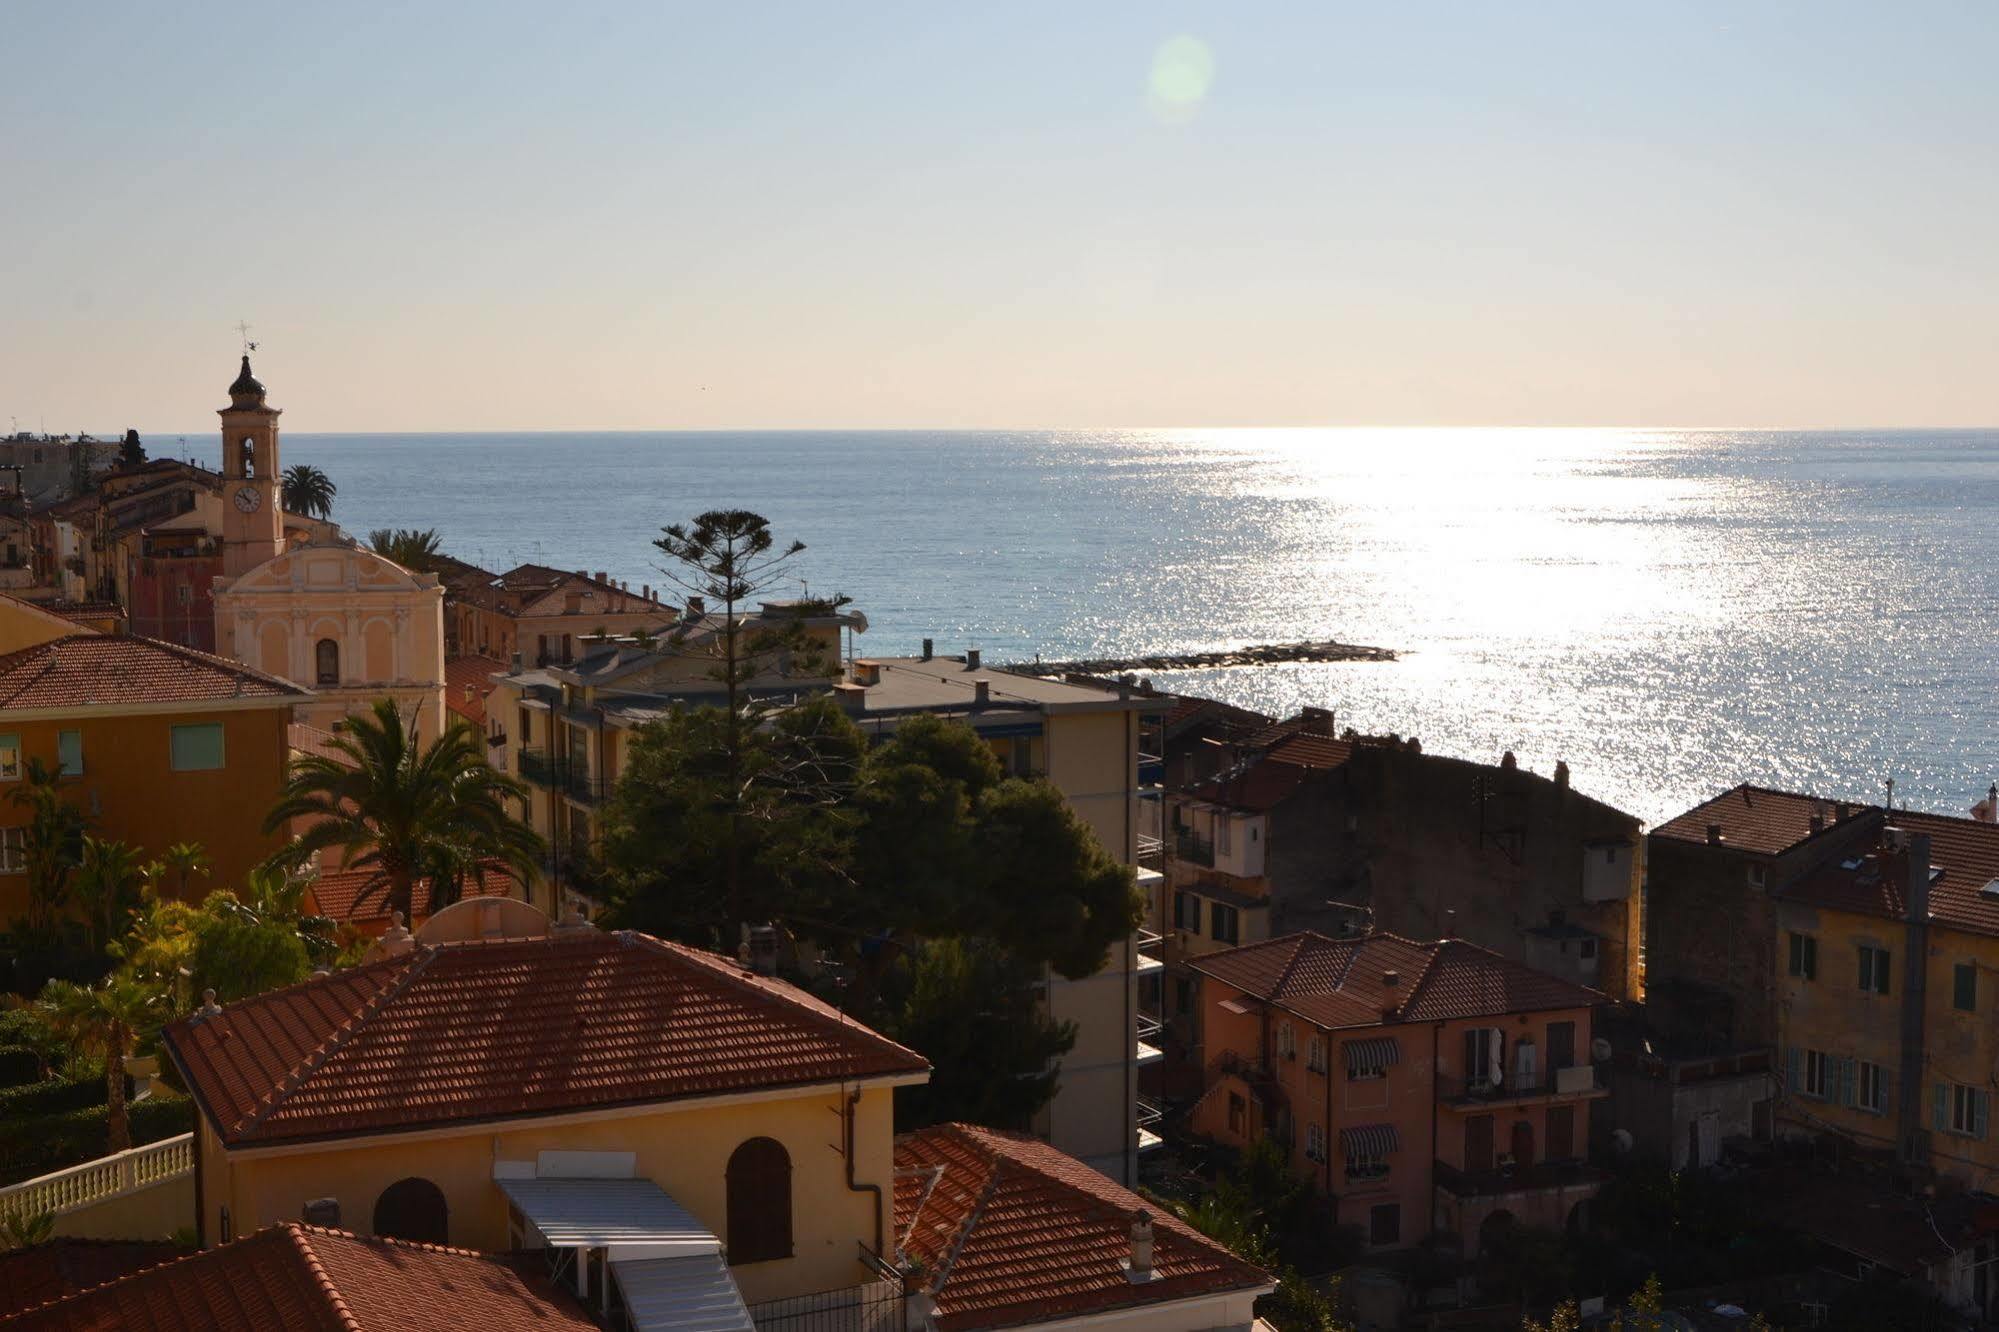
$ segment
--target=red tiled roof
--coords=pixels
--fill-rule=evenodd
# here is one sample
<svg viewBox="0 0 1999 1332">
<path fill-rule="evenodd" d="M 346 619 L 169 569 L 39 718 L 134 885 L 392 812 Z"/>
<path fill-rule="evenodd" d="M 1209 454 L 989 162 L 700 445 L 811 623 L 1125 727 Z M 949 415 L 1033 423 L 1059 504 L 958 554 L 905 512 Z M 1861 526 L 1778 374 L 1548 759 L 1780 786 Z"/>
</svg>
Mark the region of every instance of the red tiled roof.
<svg viewBox="0 0 1999 1332">
<path fill-rule="evenodd" d="M 475 653 L 448 658 L 445 663 L 445 702 L 448 709 L 483 729 L 486 721 L 485 700 L 495 687 L 491 679 L 492 674 L 505 672 L 508 668 L 505 662 Z M 467 696 L 468 685 L 472 695 Z"/>
<path fill-rule="evenodd" d="M 1310 931 L 1188 959 L 1193 969 L 1328 1028 L 1369 1026 L 1390 1022 L 1430 1022 L 1595 1005 L 1605 998 L 1599 992 L 1540 972 L 1460 939 L 1417 942 L 1383 932 L 1353 940 L 1336 940 Z M 1385 972 L 1397 972 L 1399 982 L 1392 989 L 1384 983 Z M 1383 1017 L 1385 1004 L 1398 1006 L 1393 1016 Z"/>
<path fill-rule="evenodd" d="M 1810 795 L 1779 791 L 1743 784 L 1656 827 L 1652 835 L 1679 841 L 1705 844 L 1709 825 L 1720 825 L 1725 846 L 1758 855 L 1780 855 L 1814 835 L 1810 825 L 1814 813 L 1822 814 L 1828 827 L 1836 822 L 1836 802 Z M 1850 813 L 1869 807 L 1855 803 L 1848 805 Z"/>
<path fill-rule="evenodd" d="M 941 1332 L 1007 1327 L 1235 1291 L 1260 1291 L 1274 1284 L 1270 1276 L 1103 1175 L 1039 1141 L 969 1125 L 948 1123 L 900 1138 L 896 1145 L 895 1223 L 902 1254 L 923 1264 Z M 1153 1213 L 1155 1280 L 1135 1285 L 1126 1275 L 1133 1218 L 1142 1209 Z"/>
<path fill-rule="evenodd" d="M 731 960 L 636 933 L 591 931 L 552 938 L 412 946 L 411 951 L 169 1024 L 163 1035 L 198 1102 L 228 1145 L 325 1138 L 926 1071 L 927 1061 L 788 984 L 746 974 Z"/>
<path fill-rule="evenodd" d="M 1280 742 L 1269 751 L 1267 757 L 1273 761 L 1318 769 L 1331 769 L 1345 764 L 1352 755 L 1356 747 L 1352 741 L 1338 740 L 1314 734 L 1300 733 Z"/>
<path fill-rule="evenodd" d="M 1274 808 L 1290 797 L 1310 775 L 1310 769 L 1292 764 L 1261 759 L 1233 772 L 1187 788 L 1185 794 L 1187 798 L 1245 811 L 1264 812 Z"/>
<path fill-rule="evenodd" d="M 389 913 L 385 889 L 368 887 L 378 877 L 375 871 L 344 868 L 321 873 L 309 887 L 319 914 L 338 922 L 387 920 Z M 487 863 L 483 881 L 476 876 L 468 876 L 462 886 L 462 897 L 523 897 L 517 878 L 502 863 Z M 413 887 L 411 928 L 439 908 L 433 900 L 433 881 L 422 877 Z"/>
<path fill-rule="evenodd" d="M 202 703 L 251 698 L 286 700 L 308 696 L 308 692 L 286 681 L 209 653 L 142 637 L 75 634 L 0 656 L 0 709 L 44 709 L 168 702 Z"/>
<path fill-rule="evenodd" d="M 358 1235 L 287 1222 L 0 1321 L 7 1329 L 63 1329 L 67 1332 L 129 1332 L 133 1329 L 202 1329 L 206 1332 L 269 1332 L 273 1329 L 368 1332 L 586 1332 L 598 1326 L 579 1305 L 533 1269 L 534 1261 Z"/>
<path fill-rule="evenodd" d="M 0 1318 L 104 1284 L 137 1271 L 186 1255 L 189 1248 L 169 1241 L 108 1240 L 61 1237 L 43 1243 L 0 1254 Z"/>
<path fill-rule="evenodd" d="M 324 757 L 351 768 L 357 766 L 352 756 L 334 747 L 335 736 L 332 732 L 293 721 L 288 727 L 287 743 L 289 749 L 297 753 Z"/>
<path fill-rule="evenodd" d="M 1966 819 L 1913 811 L 1897 811 L 1883 824 L 1930 837 L 1930 865 L 1937 873 L 1929 885 L 1929 914 L 1934 925 L 1975 934 L 1999 937 L 1999 893 L 1985 894 L 1982 887 L 1999 879 L 1999 826 Z M 1907 865 L 1901 854 L 1881 846 L 1857 849 L 1850 858 L 1829 863 L 1783 891 L 1783 898 L 1825 908 L 1895 919 L 1904 917 Z"/>
<path fill-rule="evenodd" d="M 123 608 L 113 602 L 78 602 L 57 600 L 43 604 L 41 608 L 64 619 L 75 621 L 102 619 L 126 619 L 126 614 Z"/>
</svg>

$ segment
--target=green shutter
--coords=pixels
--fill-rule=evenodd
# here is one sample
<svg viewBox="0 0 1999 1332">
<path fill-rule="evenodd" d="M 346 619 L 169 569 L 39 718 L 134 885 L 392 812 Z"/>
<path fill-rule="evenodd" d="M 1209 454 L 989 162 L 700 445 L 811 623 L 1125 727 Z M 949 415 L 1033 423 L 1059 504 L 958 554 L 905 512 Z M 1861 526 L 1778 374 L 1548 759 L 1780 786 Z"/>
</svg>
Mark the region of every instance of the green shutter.
<svg viewBox="0 0 1999 1332">
<path fill-rule="evenodd" d="M 197 771 L 216 770 L 224 767 L 224 750 L 223 727 L 218 723 L 176 725 L 171 728 L 171 765 L 174 771 Z"/>
<path fill-rule="evenodd" d="M 1803 1089 L 1802 1070 L 1802 1051 L 1797 1047 L 1787 1047 L 1786 1052 L 1786 1084 L 1789 1091 L 1794 1094 L 1801 1093 Z"/>
<path fill-rule="evenodd" d="M 1983 1089 L 1974 1089 L 1972 1095 L 1972 1106 L 1973 1116 L 1972 1131 L 1974 1136 L 1982 1140 L 1986 1136 L 1989 1106 L 1989 1093 Z"/>
<path fill-rule="evenodd" d="M 1934 1130 L 1940 1132 L 1948 1130 L 1950 1123 L 1949 1089 L 1947 1084 L 1939 1083 L 1933 1085 L 1932 1125 Z"/>
</svg>

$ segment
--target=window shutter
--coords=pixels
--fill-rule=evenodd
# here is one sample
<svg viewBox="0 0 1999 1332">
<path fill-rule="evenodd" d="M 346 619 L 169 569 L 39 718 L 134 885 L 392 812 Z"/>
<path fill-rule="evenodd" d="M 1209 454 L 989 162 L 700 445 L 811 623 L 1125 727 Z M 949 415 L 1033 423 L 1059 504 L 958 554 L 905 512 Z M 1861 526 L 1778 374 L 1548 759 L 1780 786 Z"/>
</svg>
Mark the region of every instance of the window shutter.
<svg viewBox="0 0 1999 1332">
<path fill-rule="evenodd" d="M 1877 976 L 1877 992 L 1884 994 L 1889 993 L 1891 985 L 1890 978 L 1890 955 L 1885 949 L 1878 952 Z"/>
<path fill-rule="evenodd" d="M 1949 1090 L 1947 1084 L 1939 1083 L 1933 1085 L 1932 1128 L 1936 1131 L 1947 1131 L 1950 1123 Z"/>
<path fill-rule="evenodd" d="M 1802 1051 L 1797 1047 L 1787 1047 L 1786 1052 L 1786 1086 L 1791 1093 L 1796 1094 L 1803 1091 L 1802 1070 Z"/>
<path fill-rule="evenodd" d="M 1973 1135 L 1981 1140 L 1986 1137 L 1990 1094 L 1984 1089 L 1977 1089 L 1973 1095 Z"/>
<path fill-rule="evenodd" d="M 1839 1078 L 1838 1103 L 1849 1108 L 1854 1106 L 1856 1102 L 1857 1064 L 1855 1057 L 1840 1057 L 1839 1062 Z"/>
<path fill-rule="evenodd" d="M 793 1252 L 791 1164 L 787 1150 L 774 1139 L 759 1137 L 744 1141 L 729 1158 L 725 1172 L 728 1261 L 733 1265 L 792 1257 Z"/>
<path fill-rule="evenodd" d="M 1872 990 L 1872 976 L 1870 962 L 1870 951 L 1864 946 L 1858 949 L 1857 958 L 1858 987 L 1863 991 Z"/>
</svg>

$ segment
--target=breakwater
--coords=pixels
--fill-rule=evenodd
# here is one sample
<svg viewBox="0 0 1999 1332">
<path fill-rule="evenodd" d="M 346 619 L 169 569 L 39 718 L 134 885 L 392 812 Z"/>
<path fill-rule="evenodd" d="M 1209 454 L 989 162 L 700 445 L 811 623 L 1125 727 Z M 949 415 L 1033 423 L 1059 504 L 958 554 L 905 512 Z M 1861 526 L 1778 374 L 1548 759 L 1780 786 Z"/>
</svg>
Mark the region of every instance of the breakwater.
<svg viewBox="0 0 1999 1332">
<path fill-rule="evenodd" d="M 1234 649 L 1172 654 L 1155 654 L 1130 657 L 1012 663 L 1005 668 L 1041 674 L 1115 675 L 1130 672 L 1154 672 L 1277 665 L 1282 664 L 1396 660 L 1393 649 L 1328 641 L 1309 641 L 1293 643 L 1249 645 Z"/>
</svg>

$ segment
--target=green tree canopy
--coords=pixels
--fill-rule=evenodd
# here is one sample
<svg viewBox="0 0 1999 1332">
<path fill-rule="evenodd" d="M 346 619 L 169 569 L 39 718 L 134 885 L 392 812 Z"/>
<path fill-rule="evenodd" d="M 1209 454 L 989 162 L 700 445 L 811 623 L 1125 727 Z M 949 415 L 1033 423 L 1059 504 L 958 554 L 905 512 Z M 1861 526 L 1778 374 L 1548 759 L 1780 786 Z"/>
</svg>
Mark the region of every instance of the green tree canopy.
<svg viewBox="0 0 1999 1332">
<path fill-rule="evenodd" d="M 499 861 L 525 883 L 538 871 L 543 839 L 513 814 L 513 802 L 527 799 L 527 787 L 489 766 L 484 736 L 475 728 L 455 718 L 441 736 L 427 744 L 390 699 L 380 699 L 369 712 L 353 716 L 330 745 L 342 758 L 317 753 L 294 759 L 288 783 L 265 821 L 266 831 L 276 831 L 297 817 L 306 825 L 291 847 L 293 857 L 301 861 L 313 852 L 339 847 L 348 867 L 370 872 L 360 896 L 385 892 L 388 906 L 410 918 L 415 878 L 442 864 L 447 854 Z"/>
<path fill-rule="evenodd" d="M 309 464 L 299 463 L 285 469 L 281 484 L 282 506 L 286 511 L 321 519 L 330 518 L 338 487 L 324 471 Z"/>
<path fill-rule="evenodd" d="M 127 468 L 142 466 L 147 460 L 147 455 L 139 434 L 135 428 L 131 428 L 126 431 L 117 456 L 117 466 Z"/>
<path fill-rule="evenodd" d="M 140 1034 L 159 1026 L 164 1014 L 159 992 L 129 975 L 118 972 L 92 988 L 61 980 L 50 980 L 41 993 L 39 1007 L 51 1025 L 77 1052 L 104 1061 L 108 1112 L 107 1153 L 116 1153 L 130 1147 L 129 1119 L 126 1107 L 124 1057 L 131 1053 Z"/>
<path fill-rule="evenodd" d="M 374 529 L 369 534 L 369 547 L 377 554 L 408 570 L 415 572 L 438 572 L 444 559 L 439 535 L 435 529 Z"/>
<path fill-rule="evenodd" d="M 25 780 L 9 794 L 10 801 L 27 812 L 28 819 L 21 831 L 28 892 L 28 923 L 31 930 L 52 930 L 69 896 L 71 877 L 82 860 L 84 836 L 89 823 L 82 811 L 61 796 L 57 773 L 35 758 L 26 763 Z"/>
</svg>

